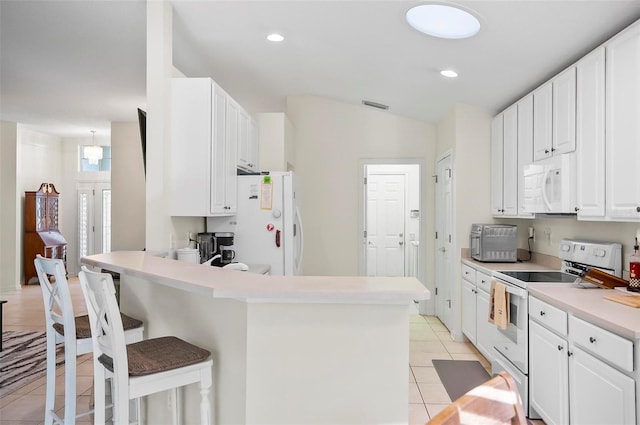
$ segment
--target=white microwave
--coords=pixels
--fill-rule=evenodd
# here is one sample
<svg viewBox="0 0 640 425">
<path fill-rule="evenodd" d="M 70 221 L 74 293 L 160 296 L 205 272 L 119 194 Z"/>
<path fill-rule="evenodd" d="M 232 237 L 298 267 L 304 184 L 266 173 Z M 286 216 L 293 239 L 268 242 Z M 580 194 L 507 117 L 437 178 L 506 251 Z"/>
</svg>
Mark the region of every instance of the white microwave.
<svg viewBox="0 0 640 425">
<path fill-rule="evenodd" d="M 526 165 L 523 169 L 524 181 L 524 203 L 523 208 L 525 212 L 534 213 L 563 214 L 577 214 L 576 165 L 575 152 L 555 156 Z"/>
</svg>

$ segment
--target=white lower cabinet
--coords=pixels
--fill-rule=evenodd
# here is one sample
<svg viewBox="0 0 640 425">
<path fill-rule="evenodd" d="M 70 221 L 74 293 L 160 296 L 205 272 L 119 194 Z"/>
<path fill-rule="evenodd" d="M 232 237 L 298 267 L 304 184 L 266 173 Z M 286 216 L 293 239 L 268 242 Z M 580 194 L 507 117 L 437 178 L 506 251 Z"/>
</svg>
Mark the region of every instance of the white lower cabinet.
<svg viewBox="0 0 640 425">
<path fill-rule="evenodd" d="M 569 399 L 568 348 L 568 342 L 551 332 L 535 322 L 530 320 L 529 331 L 529 356 L 530 360 L 529 371 L 530 406 L 541 416 L 547 425 L 563 425 L 569 423 Z"/>
<path fill-rule="evenodd" d="M 464 279 L 462 281 L 462 331 L 472 344 L 476 344 L 476 337 L 477 333 L 476 326 L 476 287 L 475 282 L 471 282 Z"/>
<path fill-rule="evenodd" d="M 494 340 L 495 326 L 488 322 L 489 306 L 489 291 L 491 283 L 491 276 L 462 263 L 462 330 L 464 334 L 476 347 L 485 358 L 491 363 L 493 356 L 493 344 Z"/>
<path fill-rule="evenodd" d="M 603 360 L 611 360 L 608 356 L 602 359 L 595 356 L 610 349 L 619 354 L 612 361 L 619 367 L 626 365 L 627 354 L 633 354 L 633 343 L 606 330 L 573 316 L 568 316 L 569 330 L 566 337 L 557 334 L 566 324 L 567 317 L 557 316 L 551 321 L 546 313 L 556 308 L 530 296 L 530 307 L 535 303 L 536 308 L 530 308 L 529 331 L 529 371 L 530 405 L 539 414 L 546 424 L 636 424 L 636 391 L 634 378 L 622 372 Z M 537 316 L 537 312 L 544 312 L 544 315 Z"/>
</svg>

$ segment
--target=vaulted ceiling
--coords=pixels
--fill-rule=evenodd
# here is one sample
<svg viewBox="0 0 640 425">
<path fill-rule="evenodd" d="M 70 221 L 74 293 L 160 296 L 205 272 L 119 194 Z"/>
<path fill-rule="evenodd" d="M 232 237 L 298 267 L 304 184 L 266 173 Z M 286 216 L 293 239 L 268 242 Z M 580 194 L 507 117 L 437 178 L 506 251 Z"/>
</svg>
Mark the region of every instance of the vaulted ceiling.
<svg viewBox="0 0 640 425">
<path fill-rule="evenodd" d="M 438 121 L 455 102 L 476 105 L 495 112 L 513 102 L 632 22 L 640 18 L 640 0 L 561 0 L 459 1 L 455 3 L 474 13 L 483 25 L 478 35 L 466 40 L 441 40 L 416 32 L 403 18 L 408 8 L 425 2 L 395 0 L 253 1 L 178 1 L 174 1 L 174 65 L 188 76 L 210 76 L 252 113 L 284 110 L 286 95 L 313 94 L 359 105 L 364 99 L 388 105 L 390 113 L 432 122 Z M 86 136 L 92 128 L 108 132 L 110 121 L 136 121 L 136 107 L 145 107 L 146 53 L 146 4 L 143 0 L 117 1 L 40 1 L 0 0 L 0 119 L 21 122 L 35 129 L 60 136 Z M 459 73 L 458 79 L 445 79 L 437 73 L 443 68 L 453 68 Z M 286 39 L 277 45 L 266 40 L 266 34 L 280 32 Z"/>
</svg>

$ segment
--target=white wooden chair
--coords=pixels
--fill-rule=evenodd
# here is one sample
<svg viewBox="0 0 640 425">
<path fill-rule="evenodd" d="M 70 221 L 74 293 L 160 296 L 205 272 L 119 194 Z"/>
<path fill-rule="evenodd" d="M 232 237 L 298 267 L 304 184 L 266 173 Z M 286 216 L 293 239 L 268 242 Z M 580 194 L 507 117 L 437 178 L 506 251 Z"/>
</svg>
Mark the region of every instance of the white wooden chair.
<svg viewBox="0 0 640 425">
<path fill-rule="evenodd" d="M 76 414 L 76 356 L 92 352 L 93 348 L 89 320 L 87 315 L 75 317 L 63 261 L 59 259 L 50 259 L 37 255 L 34 262 L 43 296 L 46 324 L 47 346 L 45 421 L 45 425 L 50 425 L 54 423 L 67 424 L 75 424 L 76 418 L 93 413 L 92 411 Z M 65 370 L 65 403 L 64 417 L 60 418 L 55 412 L 56 364 L 56 344 L 64 342 Z M 139 320 L 124 315 L 121 320 L 126 324 L 126 342 L 142 341 L 144 328 Z M 104 408 L 101 413 L 104 417 Z"/>
<path fill-rule="evenodd" d="M 175 337 L 163 337 L 144 340 L 130 345 L 125 345 L 119 309 L 115 297 L 115 290 L 112 278 L 109 274 L 92 272 L 84 267 L 79 276 L 90 318 L 94 353 L 100 365 L 94 366 L 95 386 L 104 385 L 105 377 L 112 377 L 114 425 L 129 423 L 129 401 L 151 394 L 199 382 L 201 398 L 200 407 L 201 421 L 202 425 L 211 423 L 210 390 L 212 383 L 212 362 L 209 351 L 193 345 Z M 98 393 L 104 396 L 104 388 L 96 391 L 95 410 L 104 410 L 105 400 L 96 398 Z"/>
</svg>

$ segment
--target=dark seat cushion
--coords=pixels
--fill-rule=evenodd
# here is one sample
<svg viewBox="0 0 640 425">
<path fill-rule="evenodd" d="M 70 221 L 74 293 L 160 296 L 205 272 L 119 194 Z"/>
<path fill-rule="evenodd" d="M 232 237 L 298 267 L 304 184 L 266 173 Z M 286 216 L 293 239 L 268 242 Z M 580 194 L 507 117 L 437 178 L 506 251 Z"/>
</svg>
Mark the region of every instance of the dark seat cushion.
<svg viewBox="0 0 640 425">
<path fill-rule="evenodd" d="M 91 329 L 88 315 L 84 315 L 75 317 L 76 335 L 76 339 L 80 339 L 91 338 Z M 143 322 L 139 320 L 121 313 L 122 324 L 125 331 L 143 326 Z M 56 323 L 52 326 L 59 334 L 64 335 L 64 327 L 61 323 Z"/>
<path fill-rule="evenodd" d="M 129 376 L 142 376 L 170 370 L 198 363 L 207 360 L 210 355 L 209 351 L 191 344 L 176 337 L 170 336 L 145 340 L 127 345 L 127 353 Z M 97 360 L 108 370 L 113 372 L 113 363 L 112 358 L 103 353 Z"/>
</svg>

